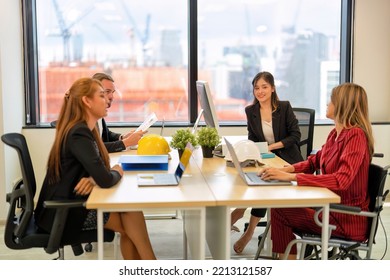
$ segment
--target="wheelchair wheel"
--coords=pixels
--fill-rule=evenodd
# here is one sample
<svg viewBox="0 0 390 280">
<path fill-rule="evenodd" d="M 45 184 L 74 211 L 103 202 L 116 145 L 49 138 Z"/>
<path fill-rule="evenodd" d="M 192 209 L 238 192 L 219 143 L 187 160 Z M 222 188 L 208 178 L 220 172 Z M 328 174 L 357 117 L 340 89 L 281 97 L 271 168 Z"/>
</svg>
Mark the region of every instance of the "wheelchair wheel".
<svg viewBox="0 0 390 280">
<path fill-rule="evenodd" d="M 337 255 L 335 259 L 338 260 L 359 260 L 362 258 L 359 255 L 358 251 L 350 251 L 348 252 L 342 252 Z"/>
</svg>

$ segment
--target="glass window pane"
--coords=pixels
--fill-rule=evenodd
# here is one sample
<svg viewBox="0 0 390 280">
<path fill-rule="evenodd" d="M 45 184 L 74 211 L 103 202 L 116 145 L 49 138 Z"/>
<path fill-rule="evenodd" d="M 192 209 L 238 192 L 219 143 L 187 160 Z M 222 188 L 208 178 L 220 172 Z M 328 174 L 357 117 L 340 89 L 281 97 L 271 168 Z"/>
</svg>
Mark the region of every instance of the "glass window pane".
<svg viewBox="0 0 390 280">
<path fill-rule="evenodd" d="M 98 1 L 94 0 L 37 0 L 37 22 L 39 69 L 40 122 L 49 122 L 57 118 L 63 95 L 73 82 L 80 77 L 91 76 L 97 72 L 108 72 L 113 76 L 118 91 L 108 114 L 107 121 L 142 122 L 145 116 L 154 111 L 160 120 L 175 121 L 188 121 L 188 99 L 187 82 L 188 78 L 187 57 L 188 42 L 187 27 L 187 1 L 179 0 L 145 0 L 141 1 L 133 0 Z M 171 15 L 175 10 L 175 16 Z"/>
<path fill-rule="evenodd" d="M 216 104 L 217 114 L 221 120 L 245 120 L 244 107 L 253 101 L 251 81 L 258 71 L 268 71 L 274 74 L 278 95 L 281 100 L 289 100 L 293 107 L 307 107 L 316 109 L 317 118 L 325 118 L 325 114 L 327 97 L 331 88 L 339 83 L 340 61 L 340 34 L 341 0 L 212 0 L 198 0 L 198 40 L 199 78 L 208 80 Z"/>
</svg>

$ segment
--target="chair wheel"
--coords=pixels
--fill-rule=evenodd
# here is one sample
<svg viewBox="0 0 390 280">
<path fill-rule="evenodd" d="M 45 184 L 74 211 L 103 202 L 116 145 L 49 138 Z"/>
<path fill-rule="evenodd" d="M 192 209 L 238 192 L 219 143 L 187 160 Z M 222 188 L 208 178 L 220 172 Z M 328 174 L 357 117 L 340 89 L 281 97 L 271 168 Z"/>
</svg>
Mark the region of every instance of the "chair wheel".
<svg viewBox="0 0 390 280">
<path fill-rule="evenodd" d="M 87 243 L 89 244 L 86 244 L 84 248 L 86 252 L 91 252 L 93 248 L 93 245 L 91 243 Z"/>
</svg>

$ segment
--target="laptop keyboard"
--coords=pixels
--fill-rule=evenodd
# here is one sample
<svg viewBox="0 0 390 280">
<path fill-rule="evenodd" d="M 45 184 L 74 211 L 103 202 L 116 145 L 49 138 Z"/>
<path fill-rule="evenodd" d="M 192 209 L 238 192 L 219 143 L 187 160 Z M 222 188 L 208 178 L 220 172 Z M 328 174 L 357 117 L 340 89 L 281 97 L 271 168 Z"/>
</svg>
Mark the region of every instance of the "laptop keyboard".
<svg viewBox="0 0 390 280">
<path fill-rule="evenodd" d="M 246 173 L 245 173 L 249 179 L 253 182 L 260 182 L 262 181 L 260 177 L 256 175 L 258 174 L 255 172 L 248 172 Z"/>
<path fill-rule="evenodd" d="M 173 184 L 177 183 L 177 181 L 174 174 L 154 174 L 154 181 L 159 184 Z"/>
</svg>

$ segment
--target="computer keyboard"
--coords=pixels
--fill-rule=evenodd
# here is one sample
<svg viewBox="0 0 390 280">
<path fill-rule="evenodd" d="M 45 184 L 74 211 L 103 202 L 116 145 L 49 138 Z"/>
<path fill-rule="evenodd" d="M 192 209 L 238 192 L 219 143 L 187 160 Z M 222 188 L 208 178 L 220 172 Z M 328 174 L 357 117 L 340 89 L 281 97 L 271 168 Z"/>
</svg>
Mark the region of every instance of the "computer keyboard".
<svg viewBox="0 0 390 280">
<path fill-rule="evenodd" d="M 248 172 L 246 173 L 245 173 L 249 179 L 253 182 L 259 182 L 263 180 L 258 176 L 256 172 Z"/>
<path fill-rule="evenodd" d="M 154 174 L 154 181 L 160 184 L 172 184 L 177 183 L 177 181 L 174 174 Z"/>
</svg>

